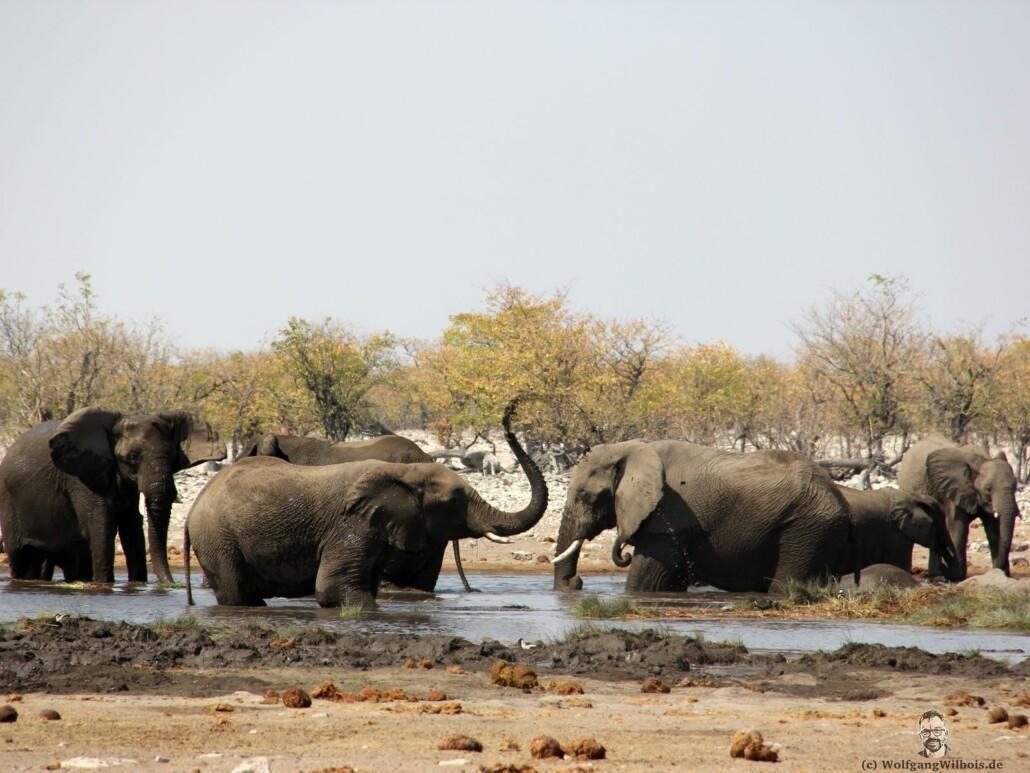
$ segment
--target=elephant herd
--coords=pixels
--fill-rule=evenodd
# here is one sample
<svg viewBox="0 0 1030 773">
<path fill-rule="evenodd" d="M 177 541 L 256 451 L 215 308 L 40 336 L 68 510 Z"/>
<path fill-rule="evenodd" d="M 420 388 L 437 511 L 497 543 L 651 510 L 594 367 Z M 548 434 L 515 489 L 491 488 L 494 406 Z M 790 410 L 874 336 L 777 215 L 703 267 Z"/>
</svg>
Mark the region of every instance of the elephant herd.
<svg viewBox="0 0 1030 773">
<path fill-rule="evenodd" d="M 628 569 L 628 591 L 683 591 L 693 582 L 733 591 L 768 591 L 785 582 L 854 575 L 870 564 L 887 564 L 909 573 L 915 543 L 930 549 L 930 574 L 954 581 L 965 578 L 969 523 L 981 520 L 996 567 L 1006 571 L 1016 516 L 1016 478 L 1006 459 L 932 435 L 907 450 L 898 470 L 900 488 L 860 491 L 837 485 L 823 468 L 804 456 L 784 451 L 728 452 L 681 441 L 632 441 L 594 446 L 573 469 L 552 559 L 555 590 L 576 590 L 584 584 L 576 570 L 583 543 L 615 528 L 612 562 Z M 236 463 L 216 473 L 195 501 L 185 524 L 184 547 L 188 580 L 191 552 L 195 552 L 219 605 L 260 605 L 269 597 L 314 595 L 319 604 L 373 606 L 381 582 L 424 591 L 434 590 L 449 542 L 466 588 L 458 547 L 459 539 L 483 537 L 501 542 L 536 525 L 547 511 L 548 491 L 543 475 L 510 429 L 517 400 L 503 414 L 504 437 L 531 486 L 530 502 L 517 512 L 507 512 L 490 505 L 464 478 L 428 457 L 415 443 L 395 435 L 344 444 L 268 433 L 248 445 Z M 17 438 L 0 463 L 0 525 L 13 579 L 50 579 L 59 567 L 65 579 L 113 583 L 115 535 L 121 540 L 130 581 L 147 580 L 146 545 L 159 582 L 171 582 L 166 542 L 177 470 L 225 457 L 225 447 L 211 426 L 183 412 L 131 416 L 88 407 L 59 422 L 44 423 Z M 148 538 L 144 540 L 140 495 L 145 503 Z"/>
</svg>

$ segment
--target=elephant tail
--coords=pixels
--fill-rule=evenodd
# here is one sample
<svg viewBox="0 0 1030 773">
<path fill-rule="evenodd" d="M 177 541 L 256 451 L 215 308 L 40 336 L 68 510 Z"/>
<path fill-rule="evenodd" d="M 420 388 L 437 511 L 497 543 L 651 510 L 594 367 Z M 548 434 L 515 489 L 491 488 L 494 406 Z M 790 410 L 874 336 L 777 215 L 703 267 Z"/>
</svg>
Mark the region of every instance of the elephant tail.
<svg viewBox="0 0 1030 773">
<path fill-rule="evenodd" d="M 191 581 L 191 564 L 190 557 L 191 549 L 188 522 L 184 529 L 183 547 L 185 576 L 187 595 L 187 600 L 189 607 L 195 604 L 192 594 Z"/>
</svg>

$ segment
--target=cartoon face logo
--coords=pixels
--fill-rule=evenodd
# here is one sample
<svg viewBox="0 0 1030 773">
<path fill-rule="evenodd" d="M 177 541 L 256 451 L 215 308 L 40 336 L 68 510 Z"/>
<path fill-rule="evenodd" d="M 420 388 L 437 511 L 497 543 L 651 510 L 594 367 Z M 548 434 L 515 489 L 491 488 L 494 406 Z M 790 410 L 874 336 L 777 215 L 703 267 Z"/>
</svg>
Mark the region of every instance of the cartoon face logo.
<svg viewBox="0 0 1030 773">
<path fill-rule="evenodd" d="M 923 747 L 919 754 L 924 757 L 937 758 L 946 756 L 949 752 L 948 739 L 948 734 L 944 719 L 939 712 L 931 710 L 924 713 L 919 719 L 919 737 Z"/>
</svg>

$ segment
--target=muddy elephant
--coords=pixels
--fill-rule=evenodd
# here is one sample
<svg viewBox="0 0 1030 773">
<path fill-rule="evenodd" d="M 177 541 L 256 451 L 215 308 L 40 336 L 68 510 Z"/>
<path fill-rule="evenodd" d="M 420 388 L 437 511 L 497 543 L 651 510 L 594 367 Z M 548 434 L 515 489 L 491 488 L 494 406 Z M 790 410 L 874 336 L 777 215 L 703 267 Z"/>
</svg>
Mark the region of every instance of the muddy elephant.
<svg viewBox="0 0 1030 773">
<path fill-rule="evenodd" d="M 959 579 L 959 566 L 948 535 L 944 513 L 936 501 L 894 488 L 884 488 L 876 490 L 861 490 L 839 485 L 838 487 L 847 500 L 853 516 L 858 544 L 857 554 L 864 565 L 889 564 L 911 573 L 912 547 L 916 544 L 938 552 L 942 559 L 942 568 L 947 579 Z M 838 574 L 852 573 L 855 568 L 850 558 L 839 570 Z"/>
<path fill-rule="evenodd" d="M 734 591 L 768 591 L 773 582 L 827 578 L 855 548 L 849 505 L 826 472 L 808 459 L 789 452 L 767 451 L 745 454 L 726 452 L 686 442 L 668 440 L 651 443 L 632 441 L 594 447 L 573 471 L 558 535 L 554 563 L 554 587 L 559 590 L 583 587 L 575 569 L 582 541 L 592 539 L 607 528 L 618 528 L 611 557 L 618 566 L 631 565 L 625 588 L 630 591 L 684 591 L 691 579 Z M 635 547 L 631 560 L 621 554 L 626 543 Z"/>
<path fill-rule="evenodd" d="M 276 457 L 294 464 L 314 466 L 373 460 L 398 463 L 428 463 L 434 460 L 411 440 L 395 435 L 390 435 L 352 442 L 332 442 L 318 439 L 268 433 L 249 443 L 237 458 L 260 456 Z M 416 554 L 391 550 L 381 576 L 384 580 L 401 587 L 430 592 L 434 590 L 439 576 L 447 542 L 440 543 L 430 540 L 428 547 Z M 459 542 L 455 539 L 452 543 L 454 561 L 465 590 L 472 591 L 464 572 L 460 554 Z"/>
<path fill-rule="evenodd" d="M 159 582 L 172 582 L 167 557 L 167 536 L 172 504 L 176 497 L 173 473 L 205 461 L 225 459 L 225 445 L 210 425 L 184 412 L 129 415 L 93 407 L 78 410 L 62 421 L 45 422 L 18 437 L 0 463 L 0 517 L 13 578 L 49 579 L 55 565 L 61 567 L 67 580 L 113 581 L 115 532 L 121 540 L 130 581 L 147 581 L 146 551 L 139 500 L 142 491 L 146 508 L 151 561 Z"/>
<path fill-rule="evenodd" d="M 937 433 L 920 441 L 906 452 L 898 468 L 898 485 L 905 491 L 936 500 L 943 509 L 951 545 L 958 562 L 958 571 L 949 579 L 960 580 L 965 578 L 967 567 L 966 553 L 970 521 L 980 518 L 991 551 L 993 566 L 1009 575 L 1009 558 L 1015 522 L 1019 512 L 1015 496 L 1016 477 L 1003 452 L 991 459 L 982 449 L 971 446 L 960 446 Z M 929 570 L 931 576 L 946 576 L 939 551 L 932 551 Z"/>
<path fill-rule="evenodd" d="M 505 413 L 506 437 L 531 484 L 531 501 L 518 512 L 505 512 L 490 505 L 462 478 L 442 464 L 368 461 L 320 466 L 298 466 L 273 457 L 245 458 L 214 476 L 194 503 L 187 520 L 184 544 L 188 575 L 190 547 L 194 550 L 220 605 L 259 605 L 272 596 L 298 597 L 313 594 L 320 605 L 356 604 L 373 607 L 380 579 L 393 552 L 422 553 L 437 544 L 441 552 L 449 540 L 484 537 L 498 541 L 533 527 L 546 511 L 548 492 L 542 475 L 508 428 L 514 404 Z"/>
</svg>

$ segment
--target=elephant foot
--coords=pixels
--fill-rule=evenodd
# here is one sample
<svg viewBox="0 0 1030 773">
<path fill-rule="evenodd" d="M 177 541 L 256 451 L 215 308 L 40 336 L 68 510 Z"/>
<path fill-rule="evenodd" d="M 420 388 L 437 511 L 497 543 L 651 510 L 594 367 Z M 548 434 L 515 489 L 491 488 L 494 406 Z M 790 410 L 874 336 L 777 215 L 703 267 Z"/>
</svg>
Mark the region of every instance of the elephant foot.
<svg viewBox="0 0 1030 773">
<path fill-rule="evenodd" d="M 563 580 L 556 580 L 554 584 L 554 590 L 559 591 L 578 591 L 583 589 L 583 580 L 578 574 Z"/>
</svg>

